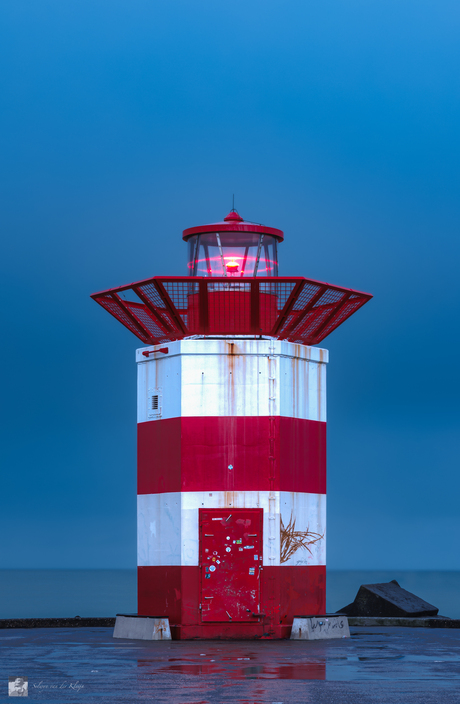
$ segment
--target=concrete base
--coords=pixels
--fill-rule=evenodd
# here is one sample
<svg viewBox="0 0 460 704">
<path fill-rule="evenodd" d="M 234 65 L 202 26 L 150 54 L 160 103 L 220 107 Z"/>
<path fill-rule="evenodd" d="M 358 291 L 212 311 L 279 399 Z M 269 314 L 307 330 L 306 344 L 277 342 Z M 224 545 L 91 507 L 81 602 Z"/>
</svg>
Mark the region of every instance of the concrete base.
<svg viewBox="0 0 460 704">
<path fill-rule="evenodd" d="M 350 634 L 347 616 L 298 616 L 294 618 L 290 639 L 295 640 L 315 640 L 326 639 L 349 638 Z"/>
<path fill-rule="evenodd" d="M 113 638 L 119 638 L 143 640 L 171 640 L 171 634 L 169 624 L 169 619 L 145 616 L 129 615 L 117 615 L 113 634 Z"/>
</svg>

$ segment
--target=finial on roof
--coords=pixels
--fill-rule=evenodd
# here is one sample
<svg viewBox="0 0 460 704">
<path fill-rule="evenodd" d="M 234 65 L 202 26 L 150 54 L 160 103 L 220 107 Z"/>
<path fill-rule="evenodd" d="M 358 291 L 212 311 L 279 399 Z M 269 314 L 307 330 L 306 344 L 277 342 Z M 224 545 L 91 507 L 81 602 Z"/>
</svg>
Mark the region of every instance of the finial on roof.
<svg viewBox="0 0 460 704">
<path fill-rule="evenodd" d="M 237 211 L 233 209 L 230 212 L 224 219 L 224 221 L 232 221 L 239 222 L 243 221 L 243 218 L 239 215 Z"/>
</svg>

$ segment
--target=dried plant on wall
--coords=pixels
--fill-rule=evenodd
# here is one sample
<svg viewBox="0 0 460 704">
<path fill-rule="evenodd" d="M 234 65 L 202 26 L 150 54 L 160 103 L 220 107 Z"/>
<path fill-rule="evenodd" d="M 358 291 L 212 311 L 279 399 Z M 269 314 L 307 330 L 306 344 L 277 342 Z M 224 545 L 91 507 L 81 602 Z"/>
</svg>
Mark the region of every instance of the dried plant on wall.
<svg viewBox="0 0 460 704">
<path fill-rule="evenodd" d="M 281 515 L 280 518 L 280 563 L 287 562 L 299 548 L 304 548 L 312 555 L 310 546 L 316 543 L 325 536 L 309 530 L 308 526 L 306 531 L 300 531 L 295 529 L 296 520 L 291 513 L 289 523 L 285 527 Z"/>
</svg>

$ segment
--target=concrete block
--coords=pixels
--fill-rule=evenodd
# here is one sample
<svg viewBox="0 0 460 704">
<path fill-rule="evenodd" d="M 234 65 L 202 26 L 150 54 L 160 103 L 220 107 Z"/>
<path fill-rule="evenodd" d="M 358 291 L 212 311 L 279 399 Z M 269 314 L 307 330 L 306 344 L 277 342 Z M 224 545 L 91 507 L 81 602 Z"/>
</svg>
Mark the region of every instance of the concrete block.
<svg viewBox="0 0 460 704">
<path fill-rule="evenodd" d="M 353 603 L 342 608 L 339 612 L 354 617 L 422 617 L 437 616 L 438 608 L 400 587 L 395 579 L 390 582 L 375 584 L 361 585 Z"/>
<path fill-rule="evenodd" d="M 131 615 L 117 615 L 113 635 L 114 638 L 138 639 L 145 640 L 171 640 L 171 635 L 169 623 L 169 619 L 165 618 Z"/>
<path fill-rule="evenodd" d="M 350 637 L 348 621 L 347 616 L 298 616 L 294 618 L 290 639 L 297 640 L 314 640 L 325 639 L 346 638 Z"/>
</svg>

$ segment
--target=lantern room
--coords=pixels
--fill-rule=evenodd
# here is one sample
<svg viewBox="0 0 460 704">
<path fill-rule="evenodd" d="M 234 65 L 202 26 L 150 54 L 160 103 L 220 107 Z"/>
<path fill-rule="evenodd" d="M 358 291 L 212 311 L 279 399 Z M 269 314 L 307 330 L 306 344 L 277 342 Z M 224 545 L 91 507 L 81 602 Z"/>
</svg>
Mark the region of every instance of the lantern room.
<svg viewBox="0 0 460 704">
<path fill-rule="evenodd" d="M 219 277 L 278 277 L 277 244 L 283 241 L 283 234 L 281 230 L 246 221 L 233 209 L 222 222 L 190 228 L 183 231 L 183 239 L 188 243 L 188 267 L 190 276 Z"/>
</svg>

